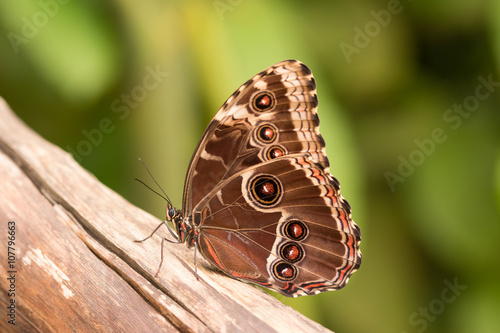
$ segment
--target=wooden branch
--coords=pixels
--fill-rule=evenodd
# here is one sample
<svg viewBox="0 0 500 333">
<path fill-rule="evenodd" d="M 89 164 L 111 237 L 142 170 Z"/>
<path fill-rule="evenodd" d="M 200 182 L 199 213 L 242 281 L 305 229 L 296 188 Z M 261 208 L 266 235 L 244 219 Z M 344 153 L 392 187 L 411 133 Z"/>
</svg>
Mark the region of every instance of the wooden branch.
<svg viewBox="0 0 500 333">
<path fill-rule="evenodd" d="M 183 245 L 166 244 L 163 267 L 158 278 L 153 277 L 160 260 L 160 236 L 156 235 L 145 243 L 135 243 L 134 239 L 145 238 L 160 221 L 134 206 L 102 184 L 91 174 L 79 166 L 69 154 L 37 135 L 14 115 L 4 100 L 0 98 L 0 220 L 2 224 L 0 260 L 2 266 L 0 291 L 3 314 L 11 303 L 15 305 L 6 311 L 14 316 L 1 317 L 0 331 L 53 332 L 149 332 L 171 331 L 202 332 L 274 332 L 314 332 L 327 330 L 254 286 L 237 281 L 209 268 L 201 258 L 198 262 L 198 281 L 194 274 L 194 252 Z M 7 321 L 14 317 L 15 327 Z"/>
</svg>

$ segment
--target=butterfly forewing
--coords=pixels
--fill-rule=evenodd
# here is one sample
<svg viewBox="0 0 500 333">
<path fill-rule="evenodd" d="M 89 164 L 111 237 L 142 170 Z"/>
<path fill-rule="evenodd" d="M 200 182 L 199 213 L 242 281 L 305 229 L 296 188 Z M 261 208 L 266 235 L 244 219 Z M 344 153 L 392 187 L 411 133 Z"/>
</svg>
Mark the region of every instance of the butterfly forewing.
<svg viewBox="0 0 500 333">
<path fill-rule="evenodd" d="M 299 61 L 289 60 L 277 64 L 258 74 L 239 88 L 222 106 L 205 132 L 193 156 L 185 183 L 183 208 L 185 212 L 189 211 L 202 199 L 204 195 L 224 179 L 241 170 L 266 160 L 271 156 L 298 153 L 308 153 L 327 168 L 328 162 L 324 153 L 324 142 L 318 130 L 319 122 L 316 111 L 317 106 L 316 85 L 310 70 Z M 258 93 L 268 93 L 273 95 L 274 105 L 268 109 L 262 109 L 255 103 L 259 98 Z M 263 137 L 267 130 L 276 132 L 274 137 Z"/>
</svg>

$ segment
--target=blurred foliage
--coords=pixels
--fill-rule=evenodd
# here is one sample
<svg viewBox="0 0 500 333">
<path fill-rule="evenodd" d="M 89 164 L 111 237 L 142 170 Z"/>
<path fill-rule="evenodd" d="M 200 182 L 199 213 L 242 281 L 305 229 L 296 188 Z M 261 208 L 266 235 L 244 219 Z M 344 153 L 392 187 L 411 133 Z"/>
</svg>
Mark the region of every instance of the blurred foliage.
<svg viewBox="0 0 500 333">
<path fill-rule="evenodd" d="M 353 215 L 363 232 L 363 264 L 344 290 L 295 299 L 277 298 L 336 332 L 500 332 L 500 300 L 498 252 L 500 192 L 499 110 L 500 1 L 358 1 L 354 3 L 334 1 L 245 1 L 241 0 L 137 1 L 126 0 L 104 1 L 21 0 L 0 2 L 0 93 L 23 120 L 48 140 L 75 154 L 75 158 L 102 181 L 135 204 L 163 219 L 164 203 L 132 179 L 149 179 L 136 158 L 141 157 L 174 201 L 180 207 L 185 172 L 199 137 L 219 106 L 241 84 L 261 70 L 283 59 L 296 58 L 311 67 L 318 83 L 319 111 L 333 174 L 341 181 L 343 194 L 353 206 Z M 451 294 L 449 284 L 463 286 Z M 494 82 L 487 87 L 478 88 L 484 80 Z M 436 129 L 441 133 L 438 140 L 433 136 Z M 452 110 L 463 104 L 462 113 Z M 479 88 L 482 98 L 475 97 Z"/>
</svg>

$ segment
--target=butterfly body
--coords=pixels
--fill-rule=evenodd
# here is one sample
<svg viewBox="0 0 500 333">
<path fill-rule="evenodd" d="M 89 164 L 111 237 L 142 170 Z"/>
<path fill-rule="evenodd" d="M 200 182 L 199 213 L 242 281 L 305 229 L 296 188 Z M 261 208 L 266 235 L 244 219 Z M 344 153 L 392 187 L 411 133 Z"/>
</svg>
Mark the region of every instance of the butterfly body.
<svg viewBox="0 0 500 333">
<path fill-rule="evenodd" d="M 328 160 L 325 151 L 325 143 L 319 132 L 319 119 L 316 112 L 317 106 L 316 86 L 311 71 L 303 64 L 295 60 L 288 60 L 276 64 L 261 72 L 241 86 L 223 105 L 205 131 L 192 158 L 185 182 L 182 212 L 168 205 L 166 220 L 172 222 L 178 241 L 197 249 L 210 263 L 230 276 L 275 290 L 287 296 L 313 295 L 323 291 L 339 289 L 346 284 L 351 274 L 358 269 L 361 262 L 360 241 L 361 231 L 351 218 L 351 207 L 340 194 L 339 183 L 330 173 Z"/>
</svg>

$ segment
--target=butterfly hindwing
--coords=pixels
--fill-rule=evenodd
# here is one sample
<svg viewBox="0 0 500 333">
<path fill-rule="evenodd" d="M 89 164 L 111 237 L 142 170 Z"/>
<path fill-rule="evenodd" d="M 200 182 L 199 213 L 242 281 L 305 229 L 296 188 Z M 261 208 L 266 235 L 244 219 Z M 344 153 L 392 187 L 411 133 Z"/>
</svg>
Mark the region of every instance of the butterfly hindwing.
<svg viewBox="0 0 500 333">
<path fill-rule="evenodd" d="M 360 266 L 361 256 L 359 250 L 360 230 L 351 220 L 350 207 L 340 194 L 337 181 L 323 170 L 321 165 L 306 156 L 294 154 L 259 164 L 232 176 L 203 199 L 194 211 L 201 211 L 198 243 L 200 251 L 211 263 L 227 273 L 237 278 L 251 281 L 290 296 L 315 293 L 341 288 L 346 284 L 350 275 Z"/>
</svg>

